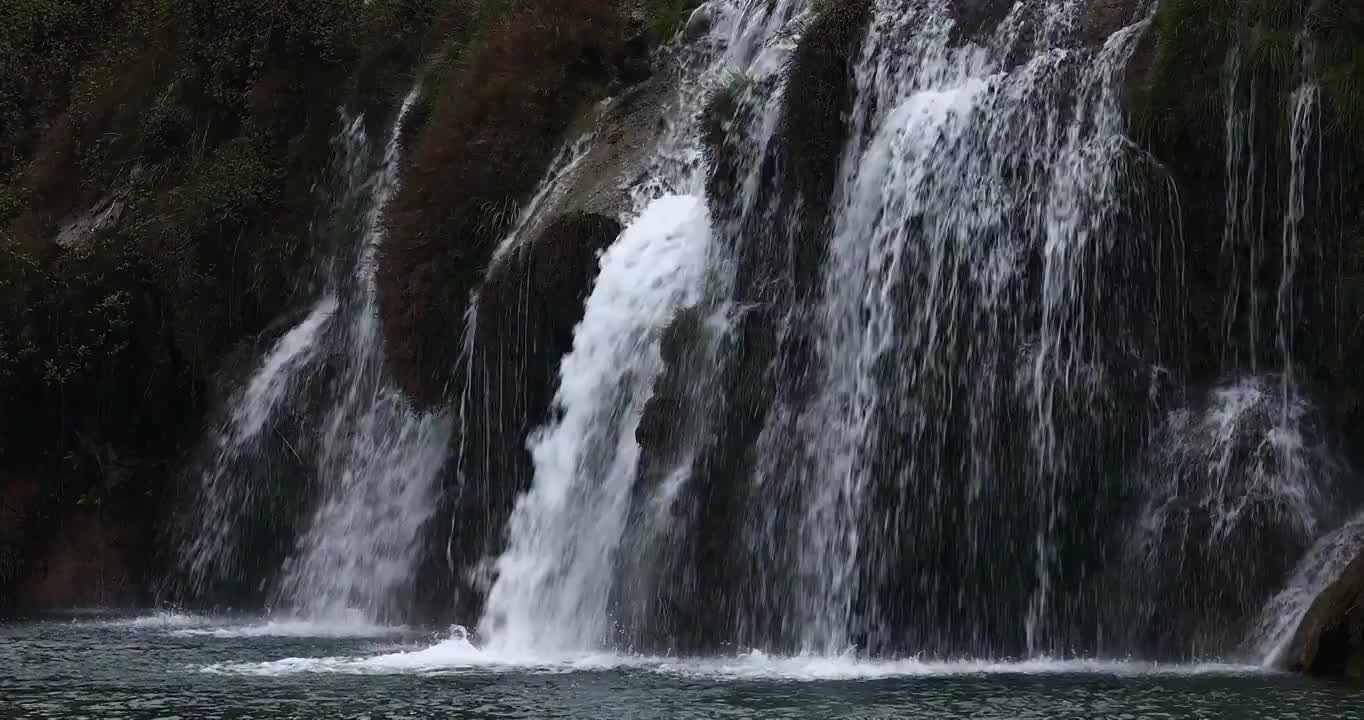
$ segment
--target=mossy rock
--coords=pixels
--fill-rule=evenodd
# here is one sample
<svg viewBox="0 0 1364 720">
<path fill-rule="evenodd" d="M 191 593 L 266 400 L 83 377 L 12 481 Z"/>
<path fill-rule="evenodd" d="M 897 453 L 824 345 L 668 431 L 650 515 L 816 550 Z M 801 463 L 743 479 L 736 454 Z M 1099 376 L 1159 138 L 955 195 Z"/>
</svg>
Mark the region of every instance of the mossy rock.
<svg viewBox="0 0 1364 720">
<path fill-rule="evenodd" d="M 1345 570 L 1341 578 L 1318 597 L 1300 625 L 1288 652 L 1285 664 L 1289 670 L 1322 677 L 1364 680 L 1364 554 L 1360 554 Z"/>
<path fill-rule="evenodd" d="M 522 204 L 535 189 L 577 115 L 602 95 L 620 70 L 616 64 L 629 40 L 619 4 L 605 0 L 583 0 L 566 5 L 548 0 L 535 0 L 493 26 L 471 46 L 460 68 L 450 75 L 416 141 L 400 190 L 387 211 L 388 236 L 381 259 L 381 298 L 390 358 L 403 389 L 421 406 L 439 405 L 447 399 L 444 392 L 462 346 L 465 307 L 499 241 L 515 222 Z"/>
<path fill-rule="evenodd" d="M 598 270 L 598 256 L 622 232 L 619 222 L 601 215 L 574 213 L 555 217 L 540 232 L 504 256 L 489 271 L 479 293 L 478 315 L 472 326 L 471 354 L 458 370 L 469 374 L 455 377 L 454 385 L 465 393 L 460 399 L 468 420 L 465 436 L 453 440 L 480 451 L 461 455 L 460 486 L 451 488 L 449 504 L 441 509 L 444 519 L 430 523 L 438 535 L 431 543 L 452 548 L 454 574 L 441 557 L 419 574 L 431 580 L 422 584 L 418 603 L 430 617 L 444 617 L 455 597 L 455 619 L 477 618 L 480 593 L 465 585 L 463 571 L 498 551 L 514 500 L 529 487 L 534 467 L 526 445 L 530 434 L 550 420 L 562 359 L 572 349 L 574 329 L 583 316 L 584 305 Z"/>
</svg>

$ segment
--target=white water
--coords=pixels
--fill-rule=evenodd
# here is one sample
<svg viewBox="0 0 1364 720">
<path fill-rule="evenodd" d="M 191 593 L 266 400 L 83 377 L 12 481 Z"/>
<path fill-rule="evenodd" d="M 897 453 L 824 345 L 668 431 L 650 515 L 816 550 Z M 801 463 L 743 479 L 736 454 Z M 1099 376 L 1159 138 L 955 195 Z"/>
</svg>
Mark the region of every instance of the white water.
<svg viewBox="0 0 1364 720">
<path fill-rule="evenodd" d="M 1224 335 L 1229 348 L 1235 347 L 1235 330 L 1239 319 L 1246 323 L 1246 358 L 1250 372 L 1258 372 L 1259 315 L 1260 293 L 1256 277 L 1264 250 L 1264 204 L 1260 185 L 1261 161 L 1255 136 L 1258 120 L 1257 111 L 1259 88 L 1252 75 L 1244 71 L 1243 46 L 1239 43 L 1229 51 L 1226 70 L 1227 84 L 1225 130 L 1225 180 L 1224 221 L 1221 251 L 1223 262 L 1229 269 L 1223 313 Z M 1241 85 L 1247 85 L 1248 101 L 1241 101 Z"/>
<path fill-rule="evenodd" d="M 398 187 L 401 125 L 420 92 L 415 87 L 401 105 L 379 164 L 362 190 L 366 199 L 353 275 L 346 284 L 348 322 L 339 340 L 340 374 L 316 443 L 315 466 L 323 497 L 286 565 L 278 594 L 283 603 L 309 618 L 346 618 L 359 611 L 371 622 L 392 616 L 400 609 L 393 605 L 409 582 L 424 539 L 420 532 L 436 505 L 435 481 L 446 459 L 450 429 L 445 417 L 415 412 L 388 376 L 379 328 L 376 285 L 377 257 L 383 238 L 382 210 Z"/>
<path fill-rule="evenodd" d="M 1268 667 L 1277 667 L 1293 640 L 1299 626 L 1315 601 L 1322 593 L 1340 578 L 1345 568 L 1364 551 L 1364 514 L 1360 514 L 1340 528 L 1323 536 L 1303 558 L 1281 592 L 1267 604 L 1249 640 L 1249 648 Z"/>
<path fill-rule="evenodd" d="M 362 612 L 354 612 L 322 620 L 278 619 L 244 616 L 203 615 L 175 611 L 158 611 L 149 615 L 96 622 L 99 626 L 119 628 L 134 632 L 158 632 L 175 637 L 240 638 L 285 637 L 310 638 L 361 638 L 384 637 L 411 633 L 410 629 L 403 626 L 390 626 L 374 624 Z"/>
<path fill-rule="evenodd" d="M 322 638 L 331 639 L 354 638 L 381 638 L 405 634 L 410 631 L 405 627 L 372 624 L 359 613 L 351 620 L 340 618 L 325 620 L 274 620 L 261 623 L 231 624 L 215 624 L 210 627 L 195 627 L 171 630 L 168 634 L 175 637 L 226 639 L 251 638 Z"/>
<path fill-rule="evenodd" d="M 712 31 L 689 48 L 677 48 L 678 94 L 666 128 L 640 176 L 627 189 L 633 205 L 622 220 L 628 229 L 601 260 L 601 271 L 575 336 L 573 352 L 564 359 L 556 405 L 562 417 L 530 439 L 535 468 L 534 486 L 518 503 L 509 523 L 509 546 L 492 569 L 496 574 L 478 630 L 498 652 L 560 652 L 604 647 L 610 644 L 609 596 L 615 582 L 616 552 L 625 535 L 629 501 L 638 462 L 635 429 L 659 368 L 658 335 L 678 308 L 715 298 L 715 273 L 724 274 L 723 250 L 709 242 L 711 220 L 700 197 L 704 194 L 704 167 L 698 122 L 710 94 L 736 72 L 756 80 L 780 76 L 794 39 L 779 36 L 796 22 L 807 2 L 796 0 L 761 3 L 721 0 L 708 4 L 703 11 L 712 13 Z M 680 472 L 660 487 L 652 505 L 665 508 L 687 480 Z M 552 197 L 560 177 L 571 173 L 579 153 L 567 153 L 564 172 L 551 172 L 538 195 Z M 766 136 L 770 137 L 780 103 L 767 104 Z M 503 247 L 516 242 L 514 233 Z"/>
<path fill-rule="evenodd" d="M 197 531 L 183 556 L 192 591 L 202 590 L 212 580 L 231 578 L 244 558 L 239 557 L 247 512 L 282 512 L 282 508 L 260 508 L 258 494 L 278 492 L 284 495 L 305 495 L 311 488 L 293 487 L 315 480 L 320 498 L 279 578 L 275 594 L 278 605 L 307 618 L 355 626 L 357 614 L 371 624 L 392 614 L 422 549 L 420 531 L 435 506 L 435 480 L 445 458 L 450 428 L 444 416 L 416 413 L 388 377 L 378 319 L 376 271 L 383 235 L 382 214 L 398 185 L 401 125 L 418 96 L 416 87 L 405 97 L 377 162 L 371 160 L 370 144 L 361 118 L 345 118 L 333 144 L 342 183 L 326 231 L 335 233 L 336 256 L 326 259 L 319 270 L 326 288 L 310 314 L 276 343 L 242 391 L 233 398 L 214 461 L 205 469 Z M 304 417 L 300 428 L 272 429 L 297 464 L 308 468 L 303 477 L 281 475 L 262 451 L 274 416 L 286 408 Z M 350 210 L 359 210 L 358 222 L 346 224 Z"/>
<path fill-rule="evenodd" d="M 1334 467 L 1322 448 L 1307 444 L 1301 433 L 1301 425 L 1313 409 L 1294 391 L 1284 400 L 1271 379 L 1250 376 L 1215 389 L 1207 406 L 1199 414 L 1180 409 L 1172 413 L 1155 443 L 1162 454 L 1144 489 L 1150 494 L 1141 530 L 1154 538 L 1166 533 L 1165 524 L 1181 514 L 1170 512 L 1192 505 L 1207 513 L 1213 522 L 1205 542 L 1218 546 L 1231 538 L 1238 527 L 1272 518 L 1308 543 L 1320 533 L 1324 512 L 1330 509 Z M 1146 542 L 1137 542 L 1140 547 L 1152 547 Z"/>
<path fill-rule="evenodd" d="M 197 586 L 211 577 L 226 577 L 234 570 L 239 560 L 235 532 L 239 515 L 254 488 L 236 476 L 236 460 L 245 459 L 249 462 L 259 452 L 262 431 L 281 405 L 300 384 L 300 376 L 314 367 L 321 351 L 320 336 L 338 310 L 338 298 L 327 293 L 301 322 L 278 339 L 261 361 L 247 384 L 230 402 L 230 412 L 217 433 L 217 449 L 214 459 L 201 476 L 200 504 L 197 531 L 182 551 L 181 562 L 192 584 Z"/>
<path fill-rule="evenodd" d="M 849 655 L 827 655 L 771 656 L 755 651 L 728 657 L 688 658 L 586 652 L 550 654 L 507 653 L 474 647 L 462 633 L 424 649 L 360 657 L 289 658 L 259 663 L 216 663 L 201 668 L 201 672 L 266 677 L 311 673 L 367 674 L 478 675 L 493 673 L 550 674 L 628 670 L 713 682 L 771 681 L 788 682 L 853 681 L 999 675 L 1101 675 L 1119 677 L 1164 676 L 1229 676 L 1264 673 L 1260 666 L 1215 663 L 1182 665 L 1123 661 L 1033 659 L 1024 661 L 962 661 L 930 662 L 917 659 L 891 660 L 868 660 Z"/>
<path fill-rule="evenodd" d="M 568 191 L 580 165 L 591 153 L 596 139 L 594 134 L 588 133 L 568 144 L 556 155 L 540 185 L 521 211 L 512 227 L 499 244 L 489 262 L 489 271 L 500 264 L 507 254 L 534 236 L 533 230 L 538 228 L 537 224 L 552 216 L 564 194 Z"/>
<path fill-rule="evenodd" d="M 1306 82 L 1293 93 L 1290 143 L 1290 172 L 1286 213 L 1284 219 L 1282 246 L 1282 267 L 1278 297 L 1278 342 L 1283 362 L 1282 381 L 1284 392 L 1288 393 L 1293 384 L 1293 337 L 1296 331 L 1295 299 L 1293 295 L 1294 276 L 1301 248 L 1301 225 L 1306 215 L 1307 164 L 1311 141 L 1315 135 L 1314 127 L 1318 90 L 1314 83 Z M 1289 409 L 1285 403 L 1285 419 L 1288 415 Z"/>
<path fill-rule="evenodd" d="M 935 524 L 934 509 L 924 507 L 869 528 L 866 501 L 871 483 L 898 484 L 905 495 L 926 499 L 955 492 L 948 477 L 959 470 L 932 447 L 948 443 L 943 417 L 956 403 L 969 407 L 969 443 L 967 495 L 974 498 L 1009 481 L 994 475 L 1001 439 L 994 436 L 1001 400 L 1014 392 L 1026 399 L 1035 467 L 1006 472 L 1026 475 L 1036 507 L 1007 511 L 1036 513 L 1034 593 L 1027 615 L 1016 618 L 1034 655 L 1051 649 L 1050 609 L 1056 523 L 1065 507 L 1055 483 L 1067 474 L 1071 441 L 1056 429 L 1062 415 L 1100 395 L 1104 359 L 1094 345 L 1100 321 L 1090 315 L 1107 225 L 1122 204 L 1124 160 L 1129 151 L 1119 99 L 1121 72 L 1150 21 L 1145 18 L 1116 33 L 1097 50 L 1078 46 L 1073 37 L 1083 15 L 1082 2 L 1019 2 L 984 45 L 955 42 L 951 2 L 880 0 L 855 75 L 856 96 L 835 204 L 835 226 L 817 334 L 822 369 L 814 409 L 780 399 L 768 422 L 755 486 L 786 484 L 792 464 L 803 471 L 803 517 L 796 533 L 762 529 L 767 556 L 779 558 L 795 543 L 802 588 L 795 599 L 799 647 L 812 652 L 841 653 L 859 630 L 875 631 L 874 623 L 853 610 L 867 571 L 896 565 L 897 545 L 913 523 Z M 1019 377 L 996 374 L 989 360 L 1015 352 L 1019 311 L 1029 299 L 1018 295 L 1032 257 L 1040 257 L 1040 331 Z M 963 561 L 988 563 L 996 542 L 984 517 L 981 528 L 942 529 L 966 533 Z M 986 590 L 947 587 L 958 568 L 923 566 L 918 575 L 923 589 L 945 596 Z M 895 467 L 877 467 L 881 429 L 900 432 Z M 1032 34 L 1031 18 L 1043 17 L 1042 44 L 1019 66 L 1009 59 Z M 970 371 L 959 398 L 950 382 Z M 784 439 L 794 416 L 796 439 Z"/>
<path fill-rule="evenodd" d="M 617 549 L 621 538 L 638 461 L 635 430 L 659 367 L 658 335 L 677 308 L 696 302 L 709 240 L 709 219 L 703 202 L 694 196 L 671 196 L 654 201 L 602 257 L 599 275 L 575 334 L 572 352 L 563 360 L 555 403 L 559 418 L 529 440 L 535 469 L 534 485 L 518 502 L 509 522 L 509 547 L 496 563 L 497 574 L 480 627 L 490 647 L 502 651 L 559 651 L 602 647 L 609 639 L 607 609 Z"/>
</svg>

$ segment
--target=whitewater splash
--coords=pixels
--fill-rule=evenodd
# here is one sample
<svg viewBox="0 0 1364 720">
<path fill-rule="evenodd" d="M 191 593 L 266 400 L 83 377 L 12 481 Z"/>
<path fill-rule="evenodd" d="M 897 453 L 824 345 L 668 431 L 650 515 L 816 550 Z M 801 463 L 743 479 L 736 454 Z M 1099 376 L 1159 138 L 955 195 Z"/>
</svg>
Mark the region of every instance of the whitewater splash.
<svg viewBox="0 0 1364 720">
<path fill-rule="evenodd" d="M 653 202 L 601 259 L 600 271 L 575 335 L 572 352 L 563 360 L 555 403 L 559 419 L 533 436 L 529 443 L 535 467 L 533 487 L 517 504 L 509 522 L 510 545 L 496 563 L 497 579 L 489 594 L 480 630 L 497 651 L 537 649 L 559 651 L 602 647 L 608 640 L 608 603 L 617 549 L 623 534 L 639 456 L 635 430 L 660 366 L 659 334 L 675 310 L 696 301 L 709 241 L 709 217 L 703 202 L 694 196 L 671 196 Z"/>
<path fill-rule="evenodd" d="M 847 655 L 806 655 L 783 657 L 752 651 L 728 657 L 685 658 L 594 652 L 547 654 L 500 652 L 474 646 L 463 632 L 456 632 L 448 639 L 426 648 L 364 657 L 289 658 L 257 663 L 216 663 L 200 668 L 204 673 L 269 677 L 300 674 L 417 675 L 556 674 L 608 672 L 624 670 L 653 673 L 666 677 L 723 682 L 767 681 L 794 682 L 854 681 L 978 676 L 1099 675 L 1118 677 L 1169 676 L 1231 676 L 1263 673 L 1261 666 L 1218 663 L 1192 664 L 1169 664 L 1123 661 L 1034 659 L 1023 661 L 960 661 L 932 662 L 915 659 L 874 661 Z"/>
</svg>

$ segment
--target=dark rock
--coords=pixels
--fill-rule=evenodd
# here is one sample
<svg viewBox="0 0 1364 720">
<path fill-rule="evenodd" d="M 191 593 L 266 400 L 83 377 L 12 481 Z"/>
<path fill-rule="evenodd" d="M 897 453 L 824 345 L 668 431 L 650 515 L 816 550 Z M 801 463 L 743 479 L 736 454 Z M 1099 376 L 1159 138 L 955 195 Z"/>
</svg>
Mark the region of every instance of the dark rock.
<svg viewBox="0 0 1364 720">
<path fill-rule="evenodd" d="M 708 5 L 703 5 L 693 12 L 684 27 L 683 34 L 683 41 L 689 43 L 698 40 L 710 31 L 714 22 L 712 11 Z"/>
<path fill-rule="evenodd" d="M 1014 0 L 957 0 L 948 7 L 956 23 L 955 31 L 957 38 L 974 38 L 990 34 L 1008 14 L 1014 5 Z"/>
<path fill-rule="evenodd" d="M 1360 554 L 1344 571 L 1342 577 L 1316 600 L 1300 625 L 1287 655 L 1286 665 L 1289 670 L 1321 677 L 1364 680 L 1364 554 Z"/>
<path fill-rule="evenodd" d="M 415 143 L 399 190 L 386 210 L 388 234 L 380 260 L 379 280 L 386 348 L 395 376 L 407 395 L 423 408 L 447 405 L 452 375 L 462 353 L 468 297 L 483 281 L 485 269 L 497 246 L 515 222 L 524 202 L 531 196 L 574 123 L 614 79 L 641 76 L 639 42 L 628 35 L 620 5 L 604 0 L 564 4 L 535 0 L 489 31 L 457 72 L 452 73 Z"/>
<path fill-rule="evenodd" d="M 426 616 L 446 619 L 454 596 L 454 617 L 467 623 L 478 616 L 483 593 L 478 578 L 467 573 L 499 549 L 505 524 L 517 496 L 529 487 L 534 471 L 527 445 L 528 436 L 550 419 L 561 359 L 572 349 L 573 335 L 598 269 L 597 255 L 613 242 L 622 230 L 618 222 L 605 216 L 579 213 L 557 216 L 534 239 L 511 251 L 491 268 L 478 294 L 477 316 L 472 321 L 467 363 L 462 364 L 453 383 L 458 409 L 465 415 L 464 436 L 456 438 L 454 475 L 446 479 L 446 503 L 431 526 L 430 547 L 450 549 L 450 555 L 436 551 L 422 571 L 418 603 Z"/>
<path fill-rule="evenodd" d="M 1145 4 L 1140 0 L 1093 0 L 1087 7 L 1082 31 L 1085 41 L 1095 45 L 1101 45 L 1113 33 L 1125 27 L 1135 20 Z"/>
</svg>

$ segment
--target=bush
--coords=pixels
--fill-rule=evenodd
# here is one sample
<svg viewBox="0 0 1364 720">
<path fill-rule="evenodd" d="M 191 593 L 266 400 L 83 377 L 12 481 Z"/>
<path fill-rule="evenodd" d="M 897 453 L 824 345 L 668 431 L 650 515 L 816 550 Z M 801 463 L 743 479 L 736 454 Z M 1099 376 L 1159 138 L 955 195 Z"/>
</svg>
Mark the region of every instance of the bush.
<svg viewBox="0 0 1364 720">
<path fill-rule="evenodd" d="M 381 261 L 382 300 L 390 357 L 407 392 L 424 405 L 438 402 L 460 348 L 465 306 L 498 242 L 516 218 L 520 204 L 533 191 L 575 117 L 585 106 L 603 95 L 624 42 L 624 25 L 618 4 L 607 0 L 577 0 L 567 4 L 546 0 L 534 0 L 470 39 L 462 61 L 435 92 L 438 97 L 414 148 L 400 189 L 387 214 L 389 233 Z"/>
</svg>

